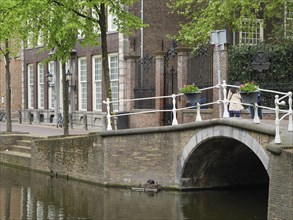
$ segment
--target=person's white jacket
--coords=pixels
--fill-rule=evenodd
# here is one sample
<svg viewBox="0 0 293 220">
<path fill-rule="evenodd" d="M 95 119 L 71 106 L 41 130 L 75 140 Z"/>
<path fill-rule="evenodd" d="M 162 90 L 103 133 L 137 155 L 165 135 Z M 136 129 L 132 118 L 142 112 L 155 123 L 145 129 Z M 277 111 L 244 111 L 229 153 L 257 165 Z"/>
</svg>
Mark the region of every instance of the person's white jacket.
<svg viewBox="0 0 293 220">
<path fill-rule="evenodd" d="M 238 103 L 229 103 L 229 109 L 227 110 L 232 111 L 240 111 L 245 108 L 243 106 L 241 103 L 242 100 L 241 97 L 239 90 L 236 91 L 236 93 L 233 93 L 229 90 L 227 98 L 228 101 L 236 102 L 240 102 Z"/>
</svg>

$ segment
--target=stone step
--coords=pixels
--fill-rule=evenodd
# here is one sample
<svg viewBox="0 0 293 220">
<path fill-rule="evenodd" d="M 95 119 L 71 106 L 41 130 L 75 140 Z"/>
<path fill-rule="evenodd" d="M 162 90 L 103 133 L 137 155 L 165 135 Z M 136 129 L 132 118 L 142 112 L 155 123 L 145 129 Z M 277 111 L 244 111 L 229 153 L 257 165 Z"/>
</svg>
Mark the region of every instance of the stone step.
<svg viewBox="0 0 293 220">
<path fill-rule="evenodd" d="M 20 139 L 22 140 L 17 140 L 16 143 L 17 146 L 22 146 L 31 147 L 32 143 L 32 140 L 30 139 Z"/>
<path fill-rule="evenodd" d="M 9 150 L 10 151 L 25 153 L 30 154 L 31 152 L 31 147 L 24 146 L 14 145 L 10 147 Z"/>
<path fill-rule="evenodd" d="M 26 153 L 11 151 L 3 151 L 0 153 L 1 157 L 1 163 L 17 166 L 21 167 L 30 168 L 31 155 Z"/>
</svg>

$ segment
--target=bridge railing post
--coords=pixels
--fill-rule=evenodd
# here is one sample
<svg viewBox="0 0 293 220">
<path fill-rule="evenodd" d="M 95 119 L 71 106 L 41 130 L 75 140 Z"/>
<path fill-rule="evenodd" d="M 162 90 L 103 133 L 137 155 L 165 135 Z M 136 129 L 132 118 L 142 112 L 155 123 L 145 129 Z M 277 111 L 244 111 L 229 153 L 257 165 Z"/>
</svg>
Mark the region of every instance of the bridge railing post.
<svg viewBox="0 0 293 220">
<path fill-rule="evenodd" d="M 201 114 L 200 113 L 200 109 L 201 107 L 199 103 L 197 103 L 197 108 L 196 121 L 202 121 Z"/>
<path fill-rule="evenodd" d="M 227 95 L 227 87 L 226 80 L 223 80 L 222 86 L 223 90 L 223 99 L 224 109 L 223 118 L 229 118 L 228 106 Z"/>
<path fill-rule="evenodd" d="M 275 122 L 275 127 L 276 125 L 275 132 L 275 138 L 274 142 L 277 144 L 281 144 L 280 131 L 280 124 L 279 111 L 280 113 L 279 105 L 285 105 L 285 102 L 283 101 L 280 102 L 279 97 L 279 95 L 275 95 L 275 117 L 276 115 Z"/>
<path fill-rule="evenodd" d="M 259 124 L 260 123 L 260 119 L 258 113 L 258 108 L 259 108 L 257 103 L 254 103 L 254 106 L 252 106 L 254 109 L 255 114 L 254 115 L 253 123 L 255 124 Z"/>
<path fill-rule="evenodd" d="M 288 127 L 288 131 L 293 131 L 293 121 L 292 117 L 293 119 L 292 114 L 293 114 L 292 109 L 292 92 L 289 92 L 288 98 L 289 110 L 289 116 Z"/>
<path fill-rule="evenodd" d="M 107 130 L 112 130 L 111 121 L 110 105 L 110 101 L 108 97 L 106 102 L 104 102 L 107 106 Z"/>
<path fill-rule="evenodd" d="M 172 125 L 178 125 L 177 116 L 176 101 L 176 95 L 174 94 L 172 94 L 172 102 L 173 106 L 172 110 L 173 116 Z"/>
</svg>

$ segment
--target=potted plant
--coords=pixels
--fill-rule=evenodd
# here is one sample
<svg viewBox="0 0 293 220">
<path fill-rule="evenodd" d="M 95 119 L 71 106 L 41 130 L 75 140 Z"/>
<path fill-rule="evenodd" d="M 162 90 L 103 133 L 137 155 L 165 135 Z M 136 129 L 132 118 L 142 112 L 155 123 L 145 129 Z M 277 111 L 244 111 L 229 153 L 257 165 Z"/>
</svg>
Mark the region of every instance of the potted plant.
<svg viewBox="0 0 293 220">
<path fill-rule="evenodd" d="M 197 104 L 200 100 L 201 96 L 201 91 L 198 87 L 193 84 L 188 84 L 190 85 L 184 85 L 184 87 L 179 90 L 179 92 L 184 94 L 186 99 L 186 102 L 187 106 L 193 106 Z"/>
<path fill-rule="evenodd" d="M 254 82 L 248 82 L 246 83 L 239 86 L 241 87 L 239 87 L 242 100 L 242 102 L 247 103 L 256 103 L 257 101 L 258 96 L 260 92 L 259 90 L 259 86 Z"/>
</svg>

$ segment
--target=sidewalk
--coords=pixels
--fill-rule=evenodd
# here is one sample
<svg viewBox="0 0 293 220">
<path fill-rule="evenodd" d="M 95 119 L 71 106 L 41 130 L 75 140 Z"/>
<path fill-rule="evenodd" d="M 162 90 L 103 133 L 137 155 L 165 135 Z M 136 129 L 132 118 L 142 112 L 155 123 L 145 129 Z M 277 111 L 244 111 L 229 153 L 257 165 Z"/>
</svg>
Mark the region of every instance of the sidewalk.
<svg viewBox="0 0 293 220">
<path fill-rule="evenodd" d="M 63 135 L 63 128 L 56 128 L 56 126 L 43 124 L 29 124 L 25 123 L 21 124 L 17 123 L 12 123 L 12 132 L 20 132 L 29 133 L 30 135 L 43 137 Z M 69 134 L 72 135 L 78 135 L 87 134 L 91 132 L 97 132 L 100 130 L 94 130 L 92 129 L 87 131 L 81 128 L 72 128 L 74 129 L 69 128 Z M 6 123 L 4 123 L 0 122 L 0 133 L 2 133 L 6 132 Z"/>
</svg>

